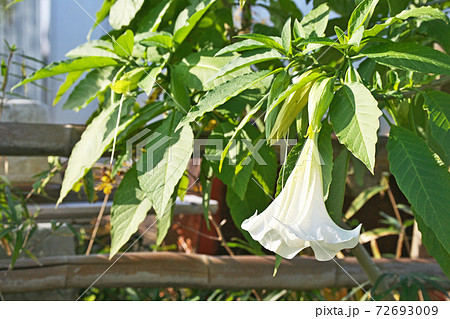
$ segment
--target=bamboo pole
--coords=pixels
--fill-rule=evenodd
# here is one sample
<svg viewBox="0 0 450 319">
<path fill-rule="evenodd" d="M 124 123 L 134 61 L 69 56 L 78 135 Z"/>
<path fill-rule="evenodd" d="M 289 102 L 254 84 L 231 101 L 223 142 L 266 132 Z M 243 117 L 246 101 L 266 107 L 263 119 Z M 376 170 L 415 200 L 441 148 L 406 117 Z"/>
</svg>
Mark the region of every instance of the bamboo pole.
<svg viewBox="0 0 450 319">
<path fill-rule="evenodd" d="M 39 259 L 41 267 L 31 260 L 18 260 L 13 271 L 8 269 L 10 262 L 6 260 L 0 262 L 0 289 L 2 293 L 15 293 L 70 288 L 89 288 L 95 281 L 95 287 L 184 287 L 210 289 L 216 288 L 243 289 L 282 289 L 309 290 L 327 287 L 354 287 L 356 282 L 361 283 L 367 281 L 367 277 L 355 258 L 349 257 L 339 261 L 339 265 L 334 261 L 320 262 L 311 257 L 298 257 L 291 260 L 283 260 L 276 276 L 272 277 L 275 260 L 273 256 L 213 256 L 164 252 L 126 253 L 121 258 L 115 257 L 110 261 L 106 255 L 47 257 Z M 432 260 L 389 259 L 381 259 L 374 261 L 382 271 L 400 274 L 423 273 L 446 278 L 437 264 Z M 440 283 L 446 288 L 450 288 L 447 280 Z M 114 263 L 112 267 L 102 276 L 101 275 Z"/>
</svg>

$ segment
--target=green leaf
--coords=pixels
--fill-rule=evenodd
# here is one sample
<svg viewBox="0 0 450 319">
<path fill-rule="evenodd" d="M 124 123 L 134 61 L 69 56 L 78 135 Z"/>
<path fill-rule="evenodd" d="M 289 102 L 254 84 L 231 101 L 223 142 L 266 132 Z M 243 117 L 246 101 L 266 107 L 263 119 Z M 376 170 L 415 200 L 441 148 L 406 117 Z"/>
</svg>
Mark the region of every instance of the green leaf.
<svg viewBox="0 0 450 319">
<path fill-rule="evenodd" d="M 305 139 L 301 135 L 297 144 L 292 148 L 287 157 L 279 172 L 279 177 L 278 175 L 277 183 L 276 196 L 278 196 L 281 191 L 284 187 L 287 180 L 294 169 L 304 145 Z"/>
<path fill-rule="evenodd" d="M 110 258 L 116 254 L 120 249 L 138 229 L 139 226 L 146 216 L 152 205 L 150 201 L 145 196 L 141 189 L 140 189 L 135 166 L 133 166 L 125 175 L 118 188 L 114 196 L 113 205 L 111 209 L 111 241 Z"/>
<path fill-rule="evenodd" d="M 111 8 L 109 14 L 109 22 L 112 27 L 117 30 L 122 28 L 124 26 L 128 26 L 133 19 L 144 3 L 144 0 L 116 0 L 116 1 Z"/>
<path fill-rule="evenodd" d="M 270 113 L 266 120 L 266 129 L 268 129 L 267 125 L 271 115 L 275 115 L 276 119 L 272 126 L 269 138 L 272 144 L 276 141 L 285 137 L 288 133 L 292 123 L 295 121 L 298 115 L 308 103 L 309 95 L 311 88 L 315 82 L 315 79 L 305 83 L 302 87 L 301 85 L 291 96 L 286 99 L 279 109 L 279 112 L 269 111 Z M 300 77 L 299 81 L 302 82 L 302 77 Z M 282 95 L 279 93 L 278 97 Z M 304 74 L 305 76 L 309 75 Z"/>
<path fill-rule="evenodd" d="M 132 31 L 128 29 L 125 33 L 120 36 L 117 40 L 113 42 L 114 51 L 120 56 L 123 57 L 128 58 L 132 55 L 133 51 L 134 43 L 134 35 Z"/>
<path fill-rule="evenodd" d="M 280 110 L 284 108 L 284 114 L 287 108 L 284 103 L 282 107 L 278 106 L 269 114 L 265 120 L 265 131 L 266 139 L 272 139 L 272 135 L 278 137 L 278 135 L 282 135 L 280 138 L 283 137 L 282 132 L 278 134 L 280 130 L 280 126 L 284 125 L 286 119 L 283 116 L 283 119 L 279 116 Z M 270 111 L 269 107 L 272 103 L 281 93 L 285 91 L 290 82 L 290 76 L 288 70 L 283 70 L 275 77 L 270 88 L 267 104 L 267 110 Z M 290 126 L 290 123 L 285 123 L 287 128 Z M 292 117 L 290 117 L 286 120 L 290 121 Z"/>
<path fill-rule="evenodd" d="M 183 42 L 188 35 L 205 13 L 208 9 L 216 0 L 193 0 L 191 5 L 187 7 L 180 13 L 175 22 L 173 34 L 173 41 L 179 44 Z"/>
<path fill-rule="evenodd" d="M 316 8 L 312 10 L 300 21 L 298 31 L 301 38 L 319 37 L 323 37 L 328 23 L 329 13 L 329 9 L 328 5 L 324 3 L 320 5 Z"/>
<path fill-rule="evenodd" d="M 371 29 L 364 30 L 363 37 L 363 38 L 370 37 L 374 37 L 387 27 L 397 22 L 402 21 L 398 19 L 394 17 L 394 18 L 391 17 L 384 22 L 379 24 L 374 25 Z"/>
<path fill-rule="evenodd" d="M 161 216 L 157 220 L 157 231 L 156 246 L 160 246 L 161 245 L 169 230 L 172 223 L 172 221 L 174 209 L 176 197 L 176 193 L 175 191 L 173 195 L 170 199 L 169 202 L 164 210 L 164 211 Z"/>
<path fill-rule="evenodd" d="M 335 78 L 322 77 L 313 83 L 308 95 L 308 115 L 310 128 L 313 132 L 318 130 L 321 126 L 321 121 L 323 117 L 327 111 L 333 98 L 334 84 Z"/>
<path fill-rule="evenodd" d="M 439 143 L 442 147 L 446 155 L 447 159 L 450 159 L 450 95 L 444 92 L 438 91 L 431 91 L 424 94 L 425 100 L 425 108 L 427 109 L 429 116 L 429 122 L 431 130 L 433 136 Z"/>
<path fill-rule="evenodd" d="M 333 160 L 333 149 L 331 140 L 332 128 L 327 119 L 322 122 L 322 127 L 319 134 L 318 140 L 318 144 L 319 152 L 321 159 L 322 178 L 323 182 L 323 188 L 324 200 L 328 199 L 330 185 L 332 180 Z"/>
<path fill-rule="evenodd" d="M 53 102 L 53 106 L 57 104 L 60 100 L 61 98 L 67 91 L 81 76 L 84 72 L 85 71 L 75 71 L 68 74 L 67 73 L 66 79 L 62 85 L 60 86 Z"/>
<path fill-rule="evenodd" d="M 218 160 L 221 156 L 222 151 L 222 147 L 216 147 L 216 145 L 223 145 L 235 134 L 234 126 L 226 122 L 218 125 L 210 135 L 208 141 L 210 142 L 205 149 L 205 156 L 217 177 L 230 188 L 234 190 L 241 200 L 244 200 L 244 198 L 248 184 L 252 174 L 252 170 L 255 162 L 253 157 L 249 156 L 248 147 L 244 144 L 243 139 L 251 140 L 246 131 L 241 131 L 239 135 L 240 139 L 235 139 L 224 159 L 221 167 Z M 247 130 L 251 129 L 255 130 L 255 128 L 250 125 L 246 127 Z"/>
<path fill-rule="evenodd" d="M 388 66 L 405 70 L 425 73 L 442 74 L 450 75 L 450 58 L 448 55 L 428 47 L 422 46 L 415 43 L 390 43 L 377 45 L 364 50 L 363 54 L 378 63 Z"/>
<path fill-rule="evenodd" d="M 118 113 L 118 101 L 113 105 L 110 104 L 92 120 L 73 149 L 68 162 L 68 165 L 61 188 L 60 195 L 57 204 L 61 203 L 73 186 L 76 183 L 90 170 L 93 165 L 102 155 L 113 141 Z M 131 121 L 126 121 L 121 123 L 118 128 L 118 132 L 122 132 Z M 134 100 L 130 99 L 124 103 L 134 103 Z"/>
<path fill-rule="evenodd" d="M 189 111 L 190 105 L 190 100 L 189 93 L 183 81 L 179 81 L 179 77 L 177 73 L 175 72 L 174 72 L 171 77 L 170 82 L 170 92 L 172 93 L 173 99 L 180 111 L 185 114 Z"/>
<path fill-rule="evenodd" d="M 157 66 L 153 68 L 145 75 L 143 79 L 142 79 L 138 82 L 138 86 L 144 90 L 147 95 L 150 95 L 151 92 L 158 76 L 161 72 L 163 68 L 163 65 L 159 66 Z"/>
<path fill-rule="evenodd" d="M 92 169 L 88 171 L 88 173 L 84 176 L 83 183 L 84 191 L 88 199 L 89 203 L 93 203 L 94 201 L 95 194 L 94 183 L 94 178 L 93 171 Z"/>
<path fill-rule="evenodd" d="M 412 0 L 388 0 L 389 10 L 390 15 L 391 17 L 394 16 L 402 11 L 407 8 L 407 7 L 411 1 Z"/>
<path fill-rule="evenodd" d="M 435 160 L 432 153 L 423 140 L 411 132 L 403 128 L 397 127 L 391 127 L 388 143 L 386 147 L 388 151 L 388 160 L 390 164 L 390 169 L 395 178 L 400 189 L 414 209 L 417 215 L 423 223 L 434 233 L 436 237 L 448 254 L 450 251 L 450 235 L 449 231 L 450 223 L 450 214 L 447 213 L 450 206 L 450 175 L 446 168 L 441 167 Z"/>
<path fill-rule="evenodd" d="M 229 139 L 227 144 L 221 154 L 219 166 L 219 171 L 223 170 L 222 169 L 223 163 L 227 154 L 235 139 L 240 133 L 244 127 L 250 120 L 252 116 L 256 114 L 264 103 L 265 99 L 265 97 L 263 97 L 246 115 L 235 129 L 233 134 Z"/>
<path fill-rule="evenodd" d="M 280 255 L 276 254 L 275 264 L 274 268 L 273 277 L 275 277 L 277 273 L 278 269 L 281 264 L 282 260 L 282 257 Z"/>
<path fill-rule="evenodd" d="M 93 31 L 109 14 L 111 6 L 114 4 L 115 0 L 104 0 L 102 6 L 96 14 L 96 17 L 94 25 L 92 26 L 88 34 L 87 38 L 90 39 L 90 37 Z"/>
<path fill-rule="evenodd" d="M 262 211 L 270 204 L 270 197 L 268 197 L 261 187 L 258 186 L 255 182 L 251 181 L 248 186 L 247 192 L 244 197 L 246 199 L 242 200 L 231 188 L 227 190 L 226 199 L 227 205 L 230 210 L 230 214 L 235 225 L 241 232 L 252 248 L 261 253 L 261 247 L 259 243 L 253 239 L 247 231 L 242 230 L 241 225 L 244 220 L 252 216 L 257 211 Z"/>
<path fill-rule="evenodd" d="M 333 220 L 338 224 L 341 222 L 343 205 L 344 201 L 346 181 L 348 166 L 350 155 L 347 149 L 343 148 L 339 154 L 334 161 L 332 172 L 332 180 L 330 185 L 329 194 L 327 199 L 325 203 L 328 212 Z"/>
<path fill-rule="evenodd" d="M 85 78 L 78 83 L 74 88 L 66 101 L 63 106 L 63 109 L 69 109 L 77 111 L 81 110 L 85 107 L 91 102 L 103 91 L 108 87 L 112 80 L 114 76 L 115 67 L 105 67 L 96 69 L 88 73 Z"/>
<path fill-rule="evenodd" d="M 66 53 L 66 57 L 70 58 L 91 57 L 107 57 L 115 59 L 122 59 L 114 52 L 114 48 L 113 44 L 109 41 L 103 40 L 93 40 L 80 45 Z"/>
<path fill-rule="evenodd" d="M 155 32 L 142 41 L 139 43 L 145 46 L 160 46 L 169 49 L 172 47 L 173 43 L 172 35 L 171 34 L 167 32 L 162 31 L 160 32 Z"/>
<path fill-rule="evenodd" d="M 235 36 L 236 38 L 249 39 L 259 42 L 267 46 L 280 52 L 284 52 L 284 49 L 281 43 L 282 42 L 281 38 L 273 36 L 272 37 L 260 34 L 253 34 L 249 33 L 251 34 L 247 34 Z"/>
<path fill-rule="evenodd" d="M 420 23 L 419 32 L 436 40 L 440 44 L 448 55 L 450 52 L 450 24 L 443 21 L 434 19 L 429 21 L 423 21 Z"/>
<path fill-rule="evenodd" d="M 369 21 L 372 14 L 379 0 L 362 0 L 352 13 L 348 22 L 348 37 L 351 38 L 355 32 L 357 30 L 365 25 Z"/>
<path fill-rule="evenodd" d="M 67 167 L 62 185 L 58 205 L 73 187 L 73 185 L 79 181 L 110 146 L 114 138 L 114 132 L 116 128 L 119 100 L 113 105 L 110 104 L 92 120 L 73 149 Z M 127 133 L 132 132 L 147 122 L 155 116 L 160 114 L 164 109 L 162 103 L 158 102 L 147 108 L 130 116 L 124 115 L 117 130 L 118 135 L 117 143 L 121 142 L 124 137 L 121 133 Z M 127 109 L 134 104 L 134 99 L 129 99 L 124 102 L 123 109 Z"/>
<path fill-rule="evenodd" d="M 369 90 L 362 84 L 354 82 L 345 84 L 336 92 L 330 107 L 330 118 L 339 141 L 347 147 L 352 153 L 356 157 L 362 161 L 373 174 L 375 162 L 375 147 L 377 140 L 377 131 L 379 127 L 379 118 L 382 113 L 377 106 L 377 102 L 373 97 Z"/>
<path fill-rule="evenodd" d="M 114 59 L 101 57 L 85 57 L 81 58 L 71 59 L 67 60 L 53 63 L 33 73 L 21 82 L 13 87 L 12 90 L 24 84 L 44 78 L 66 73 L 77 71 L 87 70 L 93 68 L 99 68 L 107 66 L 114 66 L 118 64 Z"/>
<path fill-rule="evenodd" d="M 208 230 L 210 229 L 209 219 L 210 203 L 211 198 L 212 186 L 214 175 L 213 169 L 209 164 L 207 160 L 201 160 L 201 166 L 200 179 L 202 187 L 202 202 L 203 214 Z"/>
<path fill-rule="evenodd" d="M 298 82 L 292 84 L 272 102 L 270 106 L 268 106 L 268 110 L 266 113 L 265 118 L 266 120 L 268 116 L 275 108 L 278 105 L 291 95 L 291 94 L 295 92 L 308 83 L 313 81 L 323 75 L 317 69 L 313 69 L 313 70 L 303 73 L 299 79 Z"/>
<path fill-rule="evenodd" d="M 344 217 L 347 221 L 355 215 L 367 202 L 369 200 L 374 196 L 378 194 L 383 191 L 385 191 L 387 187 L 384 185 L 377 185 L 369 187 L 360 193 L 352 202 L 350 206 L 347 210 Z"/>
<path fill-rule="evenodd" d="M 405 10 L 395 16 L 400 19 L 405 20 L 412 17 L 415 18 L 426 19 L 424 18 L 433 19 L 439 19 L 445 21 L 447 24 L 449 21 L 449 19 L 446 14 L 442 11 L 436 8 L 434 8 L 430 6 L 420 6 L 422 7 L 418 7 L 407 10 Z"/>
<path fill-rule="evenodd" d="M 144 16 L 139 20 L 139 24 L 138 28 L 137 33 L 152 32 L 156 32 L 161 22 L 171 3 L 171 0 L 160 0 L 156 4 L 152 3 L 151 10 L 148 10 L 145 16 Z"/>
<path fill-rule="evenodd" d="M 176 133 L 174 129 L 177 123 L 175 114 L 171 114 L 156 131 L 145 147 L 145 151 L 139 160 L 137 166 L 139 183 L 146 196 L 150 201 L 159 219 L 164 215 L 176 186 L 186 170 L 187 165 L 192 153 L 193 135 L 192 130 L 188 124 Z"/>
<path fill-rule="evenodd" d="M 432 229 L 425 224 L 419 215 L 414 214 L 418 224 L 419 229 L 422 235 L 422 241 L 425 246 L 430 254 L 434 257 L 439 264 L 440 264 L 441 268 L 448 278 L 450 278 L 450 254 L 443 246 L 436 236 Z"/>
<path fill-rule="evenodd" d="M 293 53 L 292 52 L 291 35 L 291 19 L 289 18 L 286 22 L 282 30 L 282 44 L 286 53 L 289 54 Z"/>
<path fill-rule="evenodd" d="M 245 39 L 247 40 L 240 41 L 229 45 L 223 48 L 216 53 L 215 56 L 219 56 L 224 54 L 233 52 L 246 51 L 256 49 L 263 48 L 266 46 L 260 42 L 250 39 Z"/>
<path fill-rule="evenodd" d="M 207 92 L 200 100 L 196 106 L 192 107 L 188 114 L 181 121 L 176 129 L 177 130 L 181 127 L 195 120 L 206 113 L 213 111 L 216 107 L 221 105 L 233 97 L 254 85 L 275 72 L 263 71 L 259 71 L 246 74 L 236 77 L 231 80 L 220 85 L 212 90 Z"/>
<path fill-rule="evenodd" d="M 235 58 L 222 67 L 218 73 L 217 73 L 213 79 L 216 79 L 235 71 L 242 68 L 258 63 L 273 60 L 277 60 L 282 58 L 282 55 L 275 50 L 271 49 L 267 49 L 263 48 L 264 49 L 257 49 L 245 52 L 239 56 Z"/>
<path fill-rule="evenodd" d="M 230 54 L 217 57 L 214 55 L 217 50 L 211 50 L 209 51 L 202 51 L 190 54 L 177 65 L 175 67 L 179 81 L 184 82 L 189 87 L 201 91 L 209 90 L 231 79 L 236 76 L 251 72 L 251 68 L 245 68 L 222 77 L 213 81 L 207 81 L 213 78 L 215 78 L 221 68 L 225 66 L 225 65 L 236 57 Z"/>
</svg>

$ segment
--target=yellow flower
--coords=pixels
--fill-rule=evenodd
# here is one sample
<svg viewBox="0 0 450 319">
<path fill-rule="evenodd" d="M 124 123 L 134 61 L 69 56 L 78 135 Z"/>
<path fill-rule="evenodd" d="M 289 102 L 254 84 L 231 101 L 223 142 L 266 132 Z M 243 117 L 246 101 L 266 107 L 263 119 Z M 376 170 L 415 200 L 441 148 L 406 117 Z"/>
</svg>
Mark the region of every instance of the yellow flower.
<svg viewBox="0 0 450 319">
<path fill-rule="evenodd" d="M 288 179 L 284 188 L 262 214 L 255 214 L 243 222 L 241 227 L 249 232 L 252 238 L 260 242 L 266 249 L 270 250 L 287 259 L 291 259 L 306 247 L 312 247 L 316 260 L 323 261 L 332 259 L 340 250 L 355 247 L 358 242 L 361 225 L 352 230 L 346 230 L 336 225 L 327 212 L 323 199 L 322 176 L 320 157 L 317 144 L 317 132 L 310 132 L 296 165 Z"/>
</svg>

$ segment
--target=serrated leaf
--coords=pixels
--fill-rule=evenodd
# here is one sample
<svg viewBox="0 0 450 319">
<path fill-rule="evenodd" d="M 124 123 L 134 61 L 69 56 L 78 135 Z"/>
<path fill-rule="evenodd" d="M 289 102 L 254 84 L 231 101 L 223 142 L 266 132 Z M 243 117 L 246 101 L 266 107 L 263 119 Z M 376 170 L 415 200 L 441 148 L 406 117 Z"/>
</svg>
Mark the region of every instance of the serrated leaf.
<svg viewBox="0 0 450 319">
<path fill-rule="evenodd" d="M 449 212 L 450 202 L 450 175 L 446 168 L 441 167 L 435 160 L 432 153 L 423 140 L 408 130 L 398 127 L 392 127 L 390 133 L 387 147 L 390 166 L 391 171 L 394 176 L 401 191 L 406 197 L 413 207 L 416 213 L 428 228 L 429 227 L 436 236 L 436 237 L 448 253 L 450 252 L 450 234 L 448 230 L 450 226 L 450 216 Z"/>
<path fill-rule="evenodd" d="M 373 46 L 363 51 L 363 54 L 378 63 L 388 66 L 405 70 L 425 73 L 442 74 L 450 75 L 450 56 L 429 47 L 422 46 L 414 43 L 392 43 Z"/>
<path fill-rule="evenodd" d="M 109 22 L 112 27 L 117 30 L 122 28 L 124 26 L 128 26 L 137 13 L 140 9 L 144 3 L 144 0 L 116 0 L 116 1 L 111 8 L 109 14 Z"/>
<path fill-rule="evenodd" d="M 282 42 L 281 38 L 273 36 L 268 36 L 260 34 L 243 34 L 245 35 L 240 35 L 236 36 L 236 38 L 249 39 L 259 42 L 271 48 L 284 53 L 284 49 L 281 43 L 283 43 Z"/>
<path fill-rule="evenodd" d="M 329 13 L 329 9 L 328 5 L 324 3 L 320 5 L 316 8 L 312 10 L 301 20 L 299 24 L 300 28 L 298 28 L 299 35 L 303 38 L 320 37 L 324 36 L 325 31 L 328 23 Z"/>
<path fill-rule="evenodd" d="M 224 54 L 233 52 L 246 51 L 256 49 L 263 48 L 266 46 L 260 42 L 250 39 L 245 39 L 247 40 L 240 41 L 229 45 L 223 48 L 216 53 L 215 56 L 219 56 Z"/>
<path fill-rule="evenodd" d="M 431 91 L 424 94 L 425 100 L 425 108 L 428 110 L 430 127 L 433 136 L 439 143 L 442 147 L 448 159 L 450 159 L 450 95 L 444 92 L 440 91 Z"/>
<path fill-rule="evenodd" d="M 349 83 L 344 85 L 336 92 L 330 107 L 330 119 L 339 141 L 347 147 L 352 153 L 356 157 L 362 161 L 373 174 L 375 162 L 375 147 L 377 140 L 377 131 L 379 127 L 379 118 L 382 113 L 377 106 L 377 102 L 373 97 L 369 90 L 363 85 L 355 82 L 356 83 Z"/>
<path fill-rule="evenodd" d="M 55 105 L 59 102 L 61 98 L 67 91 L 81 76 L 85 71 L 75 71 L 68 74 L 67 74 L 66 78 L 63 84 L 60 86 L 53 102 L 53 105 Z"/>
<path fill-rule="evenodd" d="M 21 82 L 13 87 L 12 90 L 24 84 L 41 79 L 57 75 L 76 71 L 80 71 L 87 70 L 93 68 L 99 68 L 107 66 L 114 66 L 118 64 L 114 59 L 102 57 L 84 57 L 82 58 L 71 59 L 67 60 L 53 63 L 33 73 Z"/>
<path fill-rule="evenodd" d="M 245 52 L 239 56 L 236 57 L 225 65 L 219 71 L 214 77 L 213 79 L 217 79 L 223 76 L 242 68 L 258 63 L 273 60 L 277 60 L 282 58 L 282 55 L 277 51 L 272 49 L 268 49 L 262 48 L 264 49 L 257 49 Z"/>
<path fill-rule="evenodd" d="M 181 44 L 184 40 L 209 8 L 217 0 L 207 0 L 203 1 L 199 0 L 194 0 L 196 1 L 192 1 L 192 5 L 189 6 L 182 11 L 176 19 L 173 34 L 173 39 L 175 43 Z"/>
<path fill-rule="evenodd" d="M 199 117 L 205 114 L 205 113 L 213 111 L 217 106 L 221 105 L 233 97 L 254 85 L 275 72 L 263 71 L 259 71 L 242 75 L 234 78 L 220 85 L 212 90 L 207 92 L 200 100 L 196 106 L 192 107 L 188 114 L 184 117 L 177 127 L 176 130 L 190 122 L 194 121 Z"/>
<path fill-rule="evenodd" d="M 362 0 L 352 13 L 348 22 L 348 37 L 351 38 L 355 32 L 357 30 L 365 25 L 369 20 L 379 0 Z"/>
<path fill-rule="evenodd" d="M 114 50 L 119 56 L 127 58 L 131 56 L 133 52 L 134 42 L 134 35 L 132 31 L 128 30 L 118 38 L 113 43 Z"/>
<path fill-rule="evenodd" d="M 106 89 L 111 82 L 114 75 L 113 72 L 115 68 L 113 67 L 105 67 L 96 69 L 88 73 L 85 78 L 78 83 L 74 88 L 67 99 L 62 108 L 67 109 L 78 111 L 85 107 L 97 97 L 100 93 Z"/>
<path fill-rule="evenodd" d="M 193 133 L 189 125 L 187 125 L 177 132 L 174 131 L 177 121 L 175 114 L 171 114 L 155 132 L 155 137 L 150 139 L 145 147 L 145 151 L 137 163 L 138 177 L 140 186 L 152 204 L 158 218 L 162 218 L 176 186 L 186 170 L 187 165 L 192 153 Z"/>
<path fill-rule="evenodd" d="M 125 175 L 118 188 L 114 196 L 113 204 L 111 210 L 111 241 L 110 258 L 116 254 L 120 249 L 138 229 L 139 226 L 145 218 L 152 206 L 150 201 L 146 198 L 139 185 L 136 168 L 133 166 Z"/>
</svg>

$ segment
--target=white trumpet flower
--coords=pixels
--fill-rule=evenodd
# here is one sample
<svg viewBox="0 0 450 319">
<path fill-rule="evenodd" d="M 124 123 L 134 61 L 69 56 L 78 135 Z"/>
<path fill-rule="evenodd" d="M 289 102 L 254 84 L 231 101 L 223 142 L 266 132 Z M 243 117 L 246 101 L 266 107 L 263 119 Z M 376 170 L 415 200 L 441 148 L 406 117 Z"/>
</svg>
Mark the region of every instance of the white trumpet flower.
<svg viewBox="0 0 450 319">
<path fill-rule="evenodd" d="M 317 133 L 313 133 L 306 141 L 296 165 L 288 179 L 283 189 L 270 205 L 260 215 L 256 213 L 242 223 L 241 227 L 249 232 L 252 238 L 260 242 L 266 249 L 270 250 L 287 259 L 291 259 L 306 247 L 312 247 L 316 260 L 323 261 L 331 260 L 340 250 L 355 247 L 358 242 L 361 225 L 352 230 L 345 230 L 336 225 L 327 212 L 323 198 L 322 175 L 320 157 L 317 144 Z"/>
</svg>

